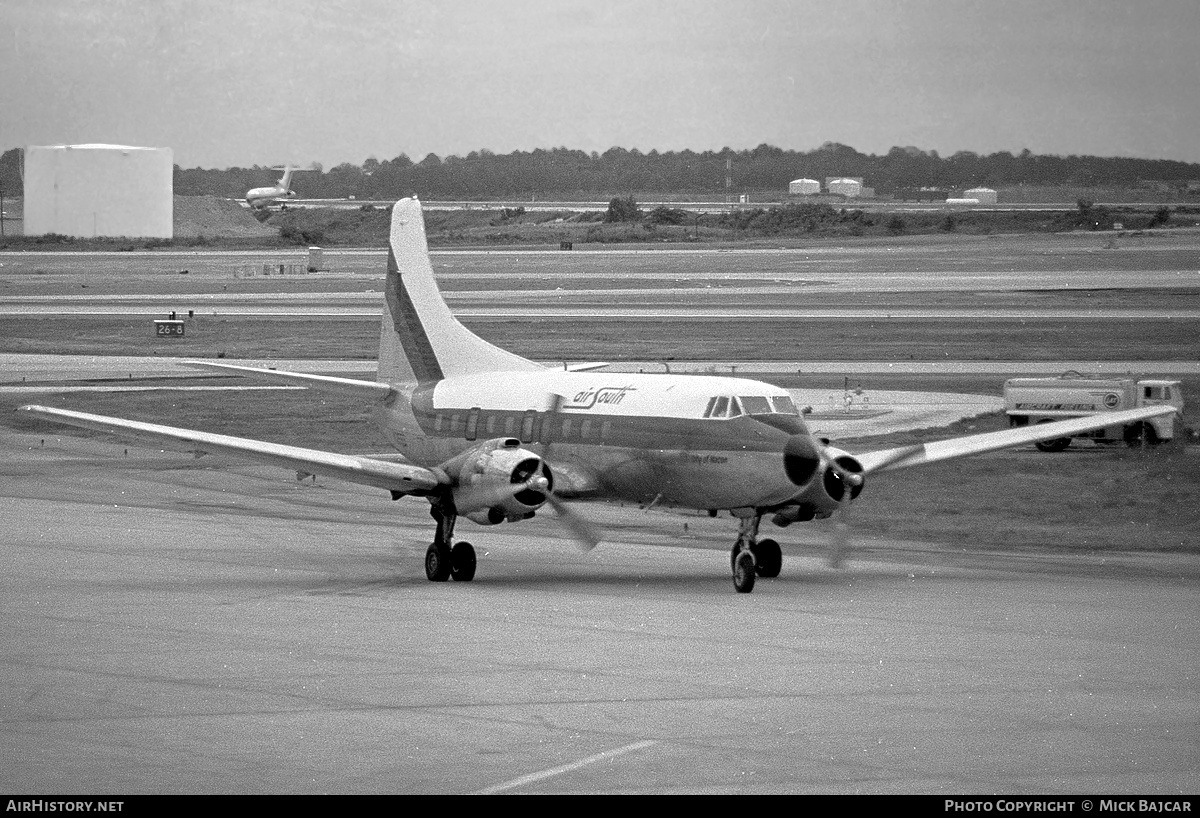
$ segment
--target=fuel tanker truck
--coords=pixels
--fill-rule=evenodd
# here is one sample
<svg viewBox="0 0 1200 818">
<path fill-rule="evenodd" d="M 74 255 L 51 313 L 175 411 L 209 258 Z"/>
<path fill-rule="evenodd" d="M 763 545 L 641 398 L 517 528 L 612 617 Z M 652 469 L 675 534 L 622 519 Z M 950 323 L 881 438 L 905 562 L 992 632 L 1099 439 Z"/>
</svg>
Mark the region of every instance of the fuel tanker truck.
<svg viewBox="0 0 1200 818">
<path fill-rule="evenodd" d="M 1004 385 L 1005 407 L 1011 426 L 1022 426 L 1155 405 L 1173 405 L 1177 413 L 1127 425 L 1118 424 L 1073 436 L 1103 444 L 1124 443 L 1132 447 L 1155 444 L 1173 440 L 1185 404 L 1180 381 L 1088 376 L 1075 371 L 1069 371 L 1060 376 L 1047 378 L 1016 378 L 1007 380 Z M 1061 452 L 1069 446 L 1073 437 L 1036 442 L 1037 449 L 1046 452 Z"/>
</svg>

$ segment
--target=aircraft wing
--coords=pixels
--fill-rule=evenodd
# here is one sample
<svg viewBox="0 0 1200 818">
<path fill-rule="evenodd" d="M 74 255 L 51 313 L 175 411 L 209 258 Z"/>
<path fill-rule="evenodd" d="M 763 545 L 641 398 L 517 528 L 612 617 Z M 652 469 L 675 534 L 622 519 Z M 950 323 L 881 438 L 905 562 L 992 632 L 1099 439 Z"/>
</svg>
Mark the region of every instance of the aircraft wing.
<svg viewBox="0 0 1200 818">
<path fill-rule="evenodd" d="M 853 455 L 862 465 L 864 474 L 910 467 L 1007 448 L 1038 441 L 1060 438 L 1095 429 L 1135 422 L 1174 413 L 1176 407 L 1164 405 L 1101 414 L 943 440 Z"/>
<path fill-rule="evenodd" d="M 267 442 L 34 405 L 25 405 L 17 410 L 40 418 L 77 427 L 99 431 L 134 440 L 165 444 L 172 448 L 234 455 L 246 459 L 310 474 L 318 474 L 404 494 L 433 490 L 447 478 L 432 470 L 413 465 L 360 456 L 346 455 Z"/>
<path fill-rule="evenodd" d="M 213 369 L 230 373 L 308 387 L 316 390 L 371 399 L 382 400 L 388 397 L 394 391 L 391 386 L 385 383 L 311 374 L 201 361 L 185 361 L 184 365 L 193 368 Z"/>
</svg>

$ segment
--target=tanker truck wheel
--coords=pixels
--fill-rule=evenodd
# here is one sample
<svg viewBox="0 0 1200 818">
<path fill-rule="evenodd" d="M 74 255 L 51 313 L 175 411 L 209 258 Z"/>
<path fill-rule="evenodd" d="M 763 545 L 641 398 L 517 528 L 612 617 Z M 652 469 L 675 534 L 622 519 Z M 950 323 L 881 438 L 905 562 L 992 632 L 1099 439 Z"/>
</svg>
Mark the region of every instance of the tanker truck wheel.
<svg viewBox="0 0 1200 818">
<path fill-rule="evenodd" d="M 1140 422 L 1126 427 L 1124 433 L 1124 442 L 1131 448 L 1140 448 L 1157 444 L 1159 441 L 1153 426 L 1147 423 Z"/>
<path fill-rule="evenodd" d="M 1039 451 L 1052 453 L 1064 451 L 1070 445 L 1071 441 L 1070 437 L 1061 438 L 1036 441 L 1035 446 Z M 1038 423 L 1047 423 L 1053 421 L 1043 420 Z"/>
</svg>

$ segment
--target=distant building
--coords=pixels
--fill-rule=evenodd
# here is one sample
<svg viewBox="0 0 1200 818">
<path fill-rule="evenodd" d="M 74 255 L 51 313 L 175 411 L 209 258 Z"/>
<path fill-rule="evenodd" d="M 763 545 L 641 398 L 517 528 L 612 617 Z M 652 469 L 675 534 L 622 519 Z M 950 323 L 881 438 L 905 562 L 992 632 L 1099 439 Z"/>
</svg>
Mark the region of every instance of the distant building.
<svg viewBox="0 0 1200 818">
<path fill-rule="evenodd" d="M 821 188 L 820 182 L 817 180 L 803 178 L 789 182 L 789 195 L 811 195 L 819 193 Z"/>
<path fill-rule="evenodd" d="M 77 237 L 173 238 L 173 153 L 171 149 L 94 144 L 67 146 L 29 146 L 25 152 L 24 177 L 24 235 L 56 234 Z"/>
<path fill-rule="evenodd" d="M 980 187 L 964 191 L 963 197 L 976 200 L 981 204 L 997 204 L 997 191 L 988 188 Z"/>
<path fill-rule="evenodd" d="M 840 178 L 827 178 L 826 191 L 831 194 L 839 194 L 848 197 L 857 197 L 862 195 L 863 189 L 863 180 L 859 178 L 838 177 Z"/>
</svg>

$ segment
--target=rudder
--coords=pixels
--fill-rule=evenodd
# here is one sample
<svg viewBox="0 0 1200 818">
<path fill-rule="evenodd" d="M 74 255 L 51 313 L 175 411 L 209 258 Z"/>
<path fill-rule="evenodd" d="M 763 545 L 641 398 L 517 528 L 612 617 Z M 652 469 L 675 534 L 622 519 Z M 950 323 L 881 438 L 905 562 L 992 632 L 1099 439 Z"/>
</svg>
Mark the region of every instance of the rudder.
<svg viewBox="0 0 1200 818">
<path fill-rule="evenodd" d="M 449 377 L 490 372 L 542 370 L 542 366 L 493 345 L 471 332 L 453 316 L 438 289 L 429 259 L 422 209 L 417 198 L 399 200 L 393 207 L 385 288 L 386 301 L 381 328 L 378 380 L 391 383 L 414 382 L 435 382 Z"/>
</svg>

